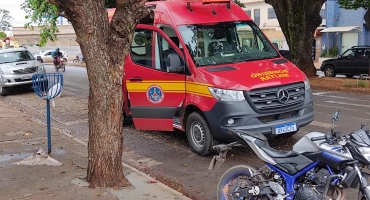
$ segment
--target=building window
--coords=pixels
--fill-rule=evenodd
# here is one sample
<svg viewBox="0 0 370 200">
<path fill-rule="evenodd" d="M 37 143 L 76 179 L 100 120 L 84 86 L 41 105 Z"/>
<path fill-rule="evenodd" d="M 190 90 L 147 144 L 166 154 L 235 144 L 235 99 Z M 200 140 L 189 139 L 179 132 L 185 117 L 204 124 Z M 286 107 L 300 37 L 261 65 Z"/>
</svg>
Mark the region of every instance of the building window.
<svg viewBox="0 0 370 200">
<path fill-rule="evenodd" d="M 277 17 L 275 12 L 273 8 L 269 8 L 268 11 L 268 19 L 276 19 Z"/>
<path fill-rule="evenodd" d="M 323 18 L 321 19 L 326 19 L 326 9 L 321 9 L 320 14 L 320 16 Z"/>
<path fill-rule="evenodd" d="M 260 23 L 260 9 L 254 9 L 254 21 L 259 27 Z"/>
<path fill-rule="evenodd" d="M 251 17 L 251 10 L 245 10 L 246 14 Z"/>
</svg>

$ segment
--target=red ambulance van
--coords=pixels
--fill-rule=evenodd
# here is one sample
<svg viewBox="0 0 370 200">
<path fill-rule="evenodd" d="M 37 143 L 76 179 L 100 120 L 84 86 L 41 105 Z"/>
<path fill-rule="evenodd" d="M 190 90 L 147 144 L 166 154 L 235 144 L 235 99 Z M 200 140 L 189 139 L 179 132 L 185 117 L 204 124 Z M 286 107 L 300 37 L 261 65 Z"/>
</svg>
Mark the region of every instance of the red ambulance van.
<svg viewBox="0 0 370 200">
<path fill-rule="evenodd" d="M 228 142 L 233 140 L 228 133 L 228 129 L 239 129 L 271 135 L 279 135 L 290 136 L 297 132 L 299 128 L 308 124 L 313 120 L 313 100 L 309 82 L 304 73 L 289 61 L 283 58 L 245 11 L 232 1 L 218 0 L 174 0 L 147 2 L 146 6 L 153 13 L 141 21 L 136 29 L 131 47 L 131 53 L 125 60 L 123 83 L 124 113 L 131 115 L 136 129 L 141 130 L 154 130 L 171 131 L 178 129 L 186 132 L 188 141 L 191 147 L 198 155 L 204 156 L 212 153 L 212 146 L 218 142 Z"/>
</svg>

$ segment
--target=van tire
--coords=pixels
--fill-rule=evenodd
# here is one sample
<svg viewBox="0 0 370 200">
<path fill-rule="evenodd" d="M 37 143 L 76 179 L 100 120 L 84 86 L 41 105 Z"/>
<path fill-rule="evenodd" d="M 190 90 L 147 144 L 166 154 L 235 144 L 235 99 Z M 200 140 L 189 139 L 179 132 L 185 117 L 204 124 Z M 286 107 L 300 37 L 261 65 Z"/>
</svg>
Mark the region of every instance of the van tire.
<svg viewBox="0 0 370 200">
<path fill-rule="evenodd" d="M 206 156 L 212 153 L 213 153 L 213 146 L 216 145 L 216 141 L 213 136 L 207 122 L 200 112 L 192 112 L 188 117 L 186 121 L 186 131 L 187 139 L 193 151 L 197 154 L 201 156 Z"/>
</svg>

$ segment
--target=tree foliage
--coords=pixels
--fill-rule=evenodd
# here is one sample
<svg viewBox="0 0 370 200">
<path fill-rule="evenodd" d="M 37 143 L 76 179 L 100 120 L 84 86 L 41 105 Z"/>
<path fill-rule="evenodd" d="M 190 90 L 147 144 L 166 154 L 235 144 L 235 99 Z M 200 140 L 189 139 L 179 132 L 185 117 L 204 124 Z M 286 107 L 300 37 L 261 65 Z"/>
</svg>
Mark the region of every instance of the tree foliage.
<svg viewBox="0 0 370 200">
<path fill-rule="evenodd" d="M 338 0 L 338 4 L 340 4 L 341 8 L 350 9 L 356 9 L 360 8 L 369 9 L 370 7 L 370 0 Z"/>
<path fill-rule="evenodd" d="M 7 36 L 7 34 L 3 32 L 0 32 L 0 38 L 6 38 Z"/>
<path fill-rule="evenodd" d="M 245 8 L 245 5 L 241 2 L 239 1 L 241 0 L 233 0 L 234 2 L 240 6 L 240 7 Z"/>
<path fill-rule="evenodd" d="M 115 0 L 105 0 L 105 7 L 108 8 L 115 8 L 116 7 L 116 3 Z"/>
<path fill-rule="evenodd" d="M 10 16 L 10 12 L 8 10 L 0 9 L 0 28 L 3 27 L 11 27 L 10 20 L 14 19 Z"/>
<path fill-rule="evenodd" d="M 25 18 L 30 20 L 30 23 L 25 24 L 25 28 L 29 28 L 33 30 L 33 24 L 37 24 L 40 29 L 40 46 L 45 45 L 48 40 L 52 41 L 56 41 L 56 32 L 58 32 L 57 26 L 57 22 L 59 15 L 58 8 L 54 5 L 50 4 L 47 0 L 26 0 L 21 6 L 22 8 L 27 14 Z"/>
</svg>

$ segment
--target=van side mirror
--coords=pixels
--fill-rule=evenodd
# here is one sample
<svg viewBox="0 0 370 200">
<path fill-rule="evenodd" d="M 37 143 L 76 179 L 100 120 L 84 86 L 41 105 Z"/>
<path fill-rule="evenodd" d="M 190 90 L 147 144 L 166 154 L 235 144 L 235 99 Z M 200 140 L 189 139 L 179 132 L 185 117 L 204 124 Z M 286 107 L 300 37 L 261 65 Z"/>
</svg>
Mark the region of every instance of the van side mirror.
<svg viewBox="0 0 370 200">
<path fill-rule="evenodd" d="M 167 60 L 167 72 L 176 73 L 184 73 L 184 66 L 181 66 L 181 60 L 180 56 L 176 53 L 172 53 L 168 55 Z"/>
</svg>

